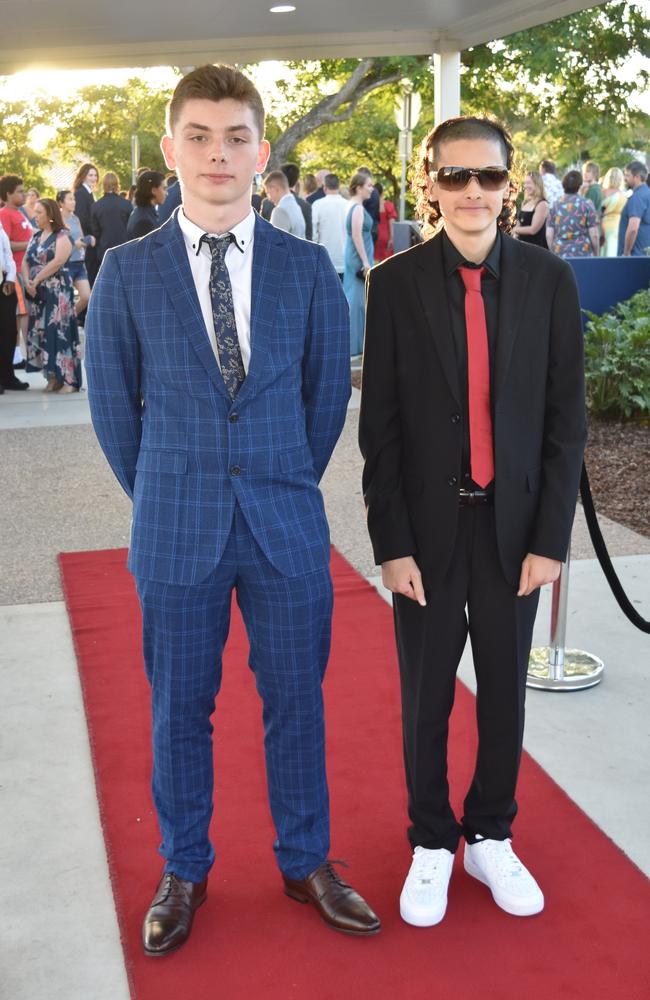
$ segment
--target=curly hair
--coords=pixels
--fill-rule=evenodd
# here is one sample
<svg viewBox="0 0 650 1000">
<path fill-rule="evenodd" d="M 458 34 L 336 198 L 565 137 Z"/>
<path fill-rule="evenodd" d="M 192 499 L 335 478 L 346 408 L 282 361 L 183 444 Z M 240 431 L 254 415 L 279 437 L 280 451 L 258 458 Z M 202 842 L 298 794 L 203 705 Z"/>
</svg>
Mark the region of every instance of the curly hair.
<svg viewBox="0 0 650 1000">
<path fill-rule="evenodd" d="M 448 141 L 471 139 L 479 139 L 498 142 L 503 150 L 506 168 L 511 172 L 515 155 L 510 133 L 497 119 L 488 116 L 474 117 L 460 117 L 446 120 L 430 131 L 423 141 L 418 152 L 413 175 L 412 188 L 416 203 L 416 216 L 424 222 L 424 238 L 432 236 L 440 227 L 442 216 L 439 203 L 430 199 L 429 192 L 429 173 L 438 162 L 442 145 Z M 498 227 L 506 233 L 510 232 L 516 220 L 515 200 L 517 192 L 517 185 L 511 175 L 509 192 L 504 201 L 502 210 L 497 220 Z"/>
</svg>

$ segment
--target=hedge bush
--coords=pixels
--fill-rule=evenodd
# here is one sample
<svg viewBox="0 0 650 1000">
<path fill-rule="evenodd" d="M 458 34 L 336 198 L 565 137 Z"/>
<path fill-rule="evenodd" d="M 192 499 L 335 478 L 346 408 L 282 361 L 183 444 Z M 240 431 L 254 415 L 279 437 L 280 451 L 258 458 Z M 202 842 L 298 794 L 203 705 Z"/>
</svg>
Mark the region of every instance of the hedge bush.
<svg viewBox="0 0 650 1000">
<path fill-rule="evenodd" d="M 628 419 L 650 417 L 650 289 L 639 292 L 601 316 L 585 311 L 589 320 L 585 332 L 585 370 L 588 407 L 594 416 L 611 419 Z"/>
</svg>

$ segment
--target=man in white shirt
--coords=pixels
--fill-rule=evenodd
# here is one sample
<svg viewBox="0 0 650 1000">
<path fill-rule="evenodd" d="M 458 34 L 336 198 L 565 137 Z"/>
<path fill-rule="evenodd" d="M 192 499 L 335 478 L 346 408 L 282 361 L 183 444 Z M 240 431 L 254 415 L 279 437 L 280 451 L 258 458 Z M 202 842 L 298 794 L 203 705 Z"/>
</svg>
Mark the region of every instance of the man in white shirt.
<svg viewBox="0 0 650 1000">
<path fill-rule="evenodd" d="M 9 238 L 0 222 L 0 394 L 4 394 L 5 388 L 17 388 L 23 385 L 14 375 L 13 366 L 14 349 L 16 341 L 16 296 L 15 292 L 16 272 L 16 265 Z"/>
<path fill-rule="evenodd" d="M 262 100 L 250 80 L 232 66 L 199 66 L 180 80 L 168 108 L 167 134 L 161 140 L 167 167 L 178 172 L 183 204 L 163 226 L 144 237 L 106 251 L 91 298 L 86 329 L 86 365 L 91 413 L 97 437 L 115 474 L 134 506 L 129 562 L 142 608 L 144 662 L 152 691 L 153 795 L 161 832 L 164 873 L 143 922 L 142 937 L 146 956 L 167 956 L 189 938 L 195 911 L 206 899 L 208 874 L 216 857 L 210 837 L 213 791 L 212 715 L 221 679 L 221 655 L 228 636 L 234 590 L 250 641 L 249 661 L 264 707 L 264 737 L 270 805 L 277 836 L 274 848 L 286 896 L 314 907 L 329 927 L 361 936 L 377 933 L 381 923 L 365 902 L 331 867 L 322 688 L 330 641 L 332 598 L 329 533 L 318 486 L 345 421 L 350 389 L 348 309 L 343 290 L 323 248 L 273 227 L 251 210 L 251 183 L 268 161 Z M 255 866 L 249 866 L 246 890 L 255 884 Z M 242 750 L 241 768 L 250 765 Z"/>
<path fill-rule="evenodd" d="M 556 173 L 556 166 L 554 162 L 546 159 L 541 161 L 539 170 L 542 176 L 545 196 L 550 208 L 564 195 L 564 190 L 561 182 Z"/>
<path fill-rule="evenodd" d="M 324 246 L 327 250 L 333 265 L 338 274 L 342 279 L 344 268 L 344 251 L 346 235 L 345 224 L 348 212 L 351 208 L 350 203 L 340 195 L 340 185 L 338 177 L 332 173 L 325 175 L 323 186 L 325 197 L 314 202 L 312 206 L 313 234 L 314 241 Z"/>
<path fill-rule="evenodd" d="M 271 224 L 277 228 L 296 236 L 304 239 L 306 234 L 305 221 L 299 206 L 289 187 L 289 182 L 286 175 L 280 170 L 270 172 L 265 181 L 265 186 L 268 197 L 274 206 L 270 219 Z"/>
</svg>

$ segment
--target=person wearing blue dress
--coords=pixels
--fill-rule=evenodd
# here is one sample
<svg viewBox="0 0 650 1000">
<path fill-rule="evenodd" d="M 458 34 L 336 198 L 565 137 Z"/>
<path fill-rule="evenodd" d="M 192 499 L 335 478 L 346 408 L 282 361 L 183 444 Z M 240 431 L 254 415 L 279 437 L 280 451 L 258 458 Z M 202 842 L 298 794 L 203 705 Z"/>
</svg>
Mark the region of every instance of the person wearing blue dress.
<svg viewBox="0 0 650 1000">
<path fill-rule="evenodd" d="M 74 307 L 74 292 L 72 278 L 66 264 L 73 248 L 58 205 L 53 199 L 41 199 L 36 203 L 35 212 L 38 229 L 29 242 L 22 265 L 22 272 L 29 304 L 29 317 L 27 341 L 28 354 L 26 371 L 41 371 L 47 380 L 46 391 L 65 393 L 78 391 L 81 386 L 81 365 L 78 327 Z"/>
<path fill-rule="evenodd" d="M 353 357 L 362 354 L 365 322 L 365 282 L 366 274 L 374 262 L 374 247 L 372 237 L 373 219 L 363 206 L 364 200 L 368 199 L 373 190 L 372 179 L 365 173 L 356 173 L 350 183 L 351 206 L 346 219 L 346 229 L 347 237 L 345 247 L 343 284 L 350 311 L 350 352 Z"/>
</svg>

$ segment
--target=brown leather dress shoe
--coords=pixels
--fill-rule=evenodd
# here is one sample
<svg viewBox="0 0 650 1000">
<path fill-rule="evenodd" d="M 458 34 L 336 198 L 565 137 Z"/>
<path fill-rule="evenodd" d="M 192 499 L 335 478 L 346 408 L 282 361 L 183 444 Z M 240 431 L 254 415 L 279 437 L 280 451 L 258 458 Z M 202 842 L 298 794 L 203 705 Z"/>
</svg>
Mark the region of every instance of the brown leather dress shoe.
<svg viewBox="0 0 650 1000">
<path fill-rule="evenodd" d="M 312 903 L 324 921 L 332 928 L 352 935 L 365 936 L 377 933 L 381 928 L 380 920 L 361 896 L 340 878 L 330 862 L 324 862 L 313 872 L 301 881 L 293 880 L 283 875 L 285 893 L 291 898 L 303 903 Z"/>
<path fill-rule="evenodd" d="M 158 886 L 155 896 L 143 922 L 142 936 L 145 954 L 152 957 L 164 956 L 179 948 L 189 938 L 195 910 L 207 899 L 207 879 L 200 883 L 195 883 L 181 879 L 173 873 L 165 873 Z"/>
</svg>

